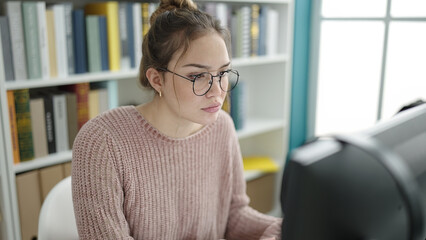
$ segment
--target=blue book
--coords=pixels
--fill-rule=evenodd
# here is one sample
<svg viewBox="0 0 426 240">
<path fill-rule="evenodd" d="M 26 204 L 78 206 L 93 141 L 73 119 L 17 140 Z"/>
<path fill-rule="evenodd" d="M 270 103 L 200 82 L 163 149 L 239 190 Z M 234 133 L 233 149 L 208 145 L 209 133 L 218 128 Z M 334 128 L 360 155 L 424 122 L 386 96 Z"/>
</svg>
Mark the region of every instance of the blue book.
<svg viewBox="0 0 426 240">
<path fill-rule="evenodd" d="M 126 3 L 126 25 L 128 37 L 128 49 L 130 60 L 130 66 L 131 68 L 135 68 L 136 67 L 135 60 L 134 37 L 134 32 L 133 13 L 133 3 Z"/>
<path fill-rule="evenodd" d="M 268 7 L 266 6 L 262 6 L 260 7 L 259 18 L 259 29 L 258 50 L 258 54 L 259 56 L 266 55 L 266 33 L 267 25 L 266 27 L 267 22 L 266 17 L 267 19 L 267 15 Z"/>
<path fill-rule="evenodd" d="M 75 73 L 85 73 L 88 71 L 87 62 L 87 57 L 86 34 L 86 29 L 84 11 L 82 10 L 73 10 L 72 15 L 73 26 L 74 48 Z"/>
<path fill-rule="evenodd" d="M 107 24 L 106 17 L 104 16 L 99 16 L 99 27 L 100 41 L 101 61 L 101 67 L 102 71 L 108 71 L 109 69 L 109 58 L 108 47 L 107 28 Z"/>
</svg>

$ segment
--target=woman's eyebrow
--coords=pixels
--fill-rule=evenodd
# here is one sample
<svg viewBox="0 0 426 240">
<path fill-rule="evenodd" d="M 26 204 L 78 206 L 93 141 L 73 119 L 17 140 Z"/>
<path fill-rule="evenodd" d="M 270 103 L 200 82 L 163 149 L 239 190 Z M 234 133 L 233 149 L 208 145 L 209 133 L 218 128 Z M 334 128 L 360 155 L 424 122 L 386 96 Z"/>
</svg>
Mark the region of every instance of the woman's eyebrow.
<svg viewBox="0 0 426 240">
<path fill-rule="evenodd" d="M 204 69 L 208 69 L 212 68 L 210 66 L 194 63 L 190 63 L 182 66 L 185 67 L 195 67 Z M 229 66 L 231 62 L 229 62 L 225 64 L 220 67 L 221 68 Z"/>
</svg>

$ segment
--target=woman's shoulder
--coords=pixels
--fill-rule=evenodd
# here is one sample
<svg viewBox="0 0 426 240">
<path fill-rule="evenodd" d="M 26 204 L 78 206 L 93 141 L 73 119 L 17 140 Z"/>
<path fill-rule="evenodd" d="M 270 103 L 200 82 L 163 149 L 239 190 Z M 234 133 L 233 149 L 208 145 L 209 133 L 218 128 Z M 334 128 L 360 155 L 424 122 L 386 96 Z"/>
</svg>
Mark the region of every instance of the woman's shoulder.
<svg viewBox="0 0 426 240">
<path fill-rule="evenodd" d="M 112 133 L 114 132 L 121 131 L 125 129 L 131 128 L 135 119 L 137 118 L 137 113 L 133 106 L 121 106 L 123 107 L 118 107 L 104 112 L 100 114 L 94 118 L 85 123 L 79 132 L 89 132 L 89 133 L 94 131 L 99 132 L 99 131 Z"/>
</svg>

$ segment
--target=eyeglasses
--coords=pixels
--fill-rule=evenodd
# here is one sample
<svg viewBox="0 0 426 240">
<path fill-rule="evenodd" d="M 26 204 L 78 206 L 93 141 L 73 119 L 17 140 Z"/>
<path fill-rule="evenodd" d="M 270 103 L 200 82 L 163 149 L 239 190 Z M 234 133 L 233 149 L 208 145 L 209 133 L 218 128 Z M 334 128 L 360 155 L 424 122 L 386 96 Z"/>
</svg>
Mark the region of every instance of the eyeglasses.
<svg viewBox="0 0 426 240">
<path fill-rule="evenodd" d="M 202 96 L 206 94 L 212 87 L 214 78 L 217 77 L 219 78 L 219 83 L 221 90 L 225 92 L 229 92 L 234 89 L 238 82 L 239 78 L 239 74 L 237 70 L 229 69 L 224 71 L 220 71 L 217 75 L 213 75 L 208 72 L 203 72 L 198 74 L 190 75 L 187 77 L 181 75 L 169 70 L 166 68 L 160 68 L 157 70 L 168 72 L 178 76 L 189 81 L 193 82 L 193 90 L 194 94 L 198 96 Z"/>
</svg>

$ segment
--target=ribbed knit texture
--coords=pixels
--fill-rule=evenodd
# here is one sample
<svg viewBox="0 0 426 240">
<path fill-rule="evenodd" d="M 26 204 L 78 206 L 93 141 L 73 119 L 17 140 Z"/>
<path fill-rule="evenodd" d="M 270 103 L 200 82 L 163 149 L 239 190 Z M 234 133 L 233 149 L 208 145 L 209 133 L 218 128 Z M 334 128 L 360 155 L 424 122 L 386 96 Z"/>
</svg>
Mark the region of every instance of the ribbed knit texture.
<svg viewBox="0 0 426 240">
<path fill-rule="evenodd" d="M 279 237 L 282 219 L 264 215 L 248 207 L 249 200 L 245 192 L 246 183 L 244 179 L 242 161 L 238 141 L 232 121 L 227 113 L 221 112 L 217 120 L 191 136 L 180 139 L 171 138 L 164 135 L 147 122 L 134 106 L 126 106 L 109 111 L 86 123 L 77 136 L 73 146 L 72 176 L 74 208 L 80 239 L 223 239 L 259 239 L 275 236 Z"/>
</svg>

